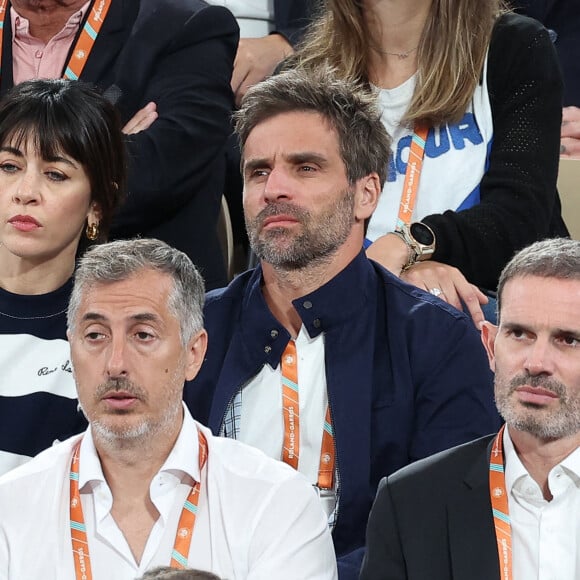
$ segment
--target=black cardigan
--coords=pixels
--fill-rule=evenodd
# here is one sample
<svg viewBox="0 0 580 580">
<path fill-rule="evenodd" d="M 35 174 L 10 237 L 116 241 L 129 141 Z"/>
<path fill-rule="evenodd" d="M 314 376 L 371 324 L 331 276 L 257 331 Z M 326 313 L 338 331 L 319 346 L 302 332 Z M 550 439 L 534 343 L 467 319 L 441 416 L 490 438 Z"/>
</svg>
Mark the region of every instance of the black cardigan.
<svg viewBox="0 0 580 580">
<path fill-rule="evenodd" d="M 422 218 L 435 232 L 438 245 L 432 259 L 457 267 L 470 282 L 487 289 L 495 289 L 500 272 L 515 252 L 535 241 L 549 237 L 567 236 L 568 232 L 561 217 L 561 209 L 556 187 L 558 169 L 562 99 L 562 80 L 556 52 L 545 28 L 535 20 L 515 14 L 506 14 L 499 19 L 493 32 L 489 50 L 487 74 L 494 130 L 489 166 L 480 183 L 481 204 L 460 212 L 450 211 Z"/>
</svg>

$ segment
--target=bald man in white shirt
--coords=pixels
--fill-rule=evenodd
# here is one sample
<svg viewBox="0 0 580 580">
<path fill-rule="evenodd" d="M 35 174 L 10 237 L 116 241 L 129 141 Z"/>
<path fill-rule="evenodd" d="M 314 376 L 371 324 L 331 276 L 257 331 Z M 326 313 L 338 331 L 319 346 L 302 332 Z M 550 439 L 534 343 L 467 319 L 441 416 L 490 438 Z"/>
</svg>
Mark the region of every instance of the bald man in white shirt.
<svg viewBox="0 0 580 580">
<path fill-rule="evenodd" d="M 42 579 L 47 580 L 131 580 L 156 566 L 191 567 L 213 572 L 223 578 L 262 580 L 303 578 L 325 580 L 337 579 L 333 547 L 326 519 L 313 489 L 298 472 L 236 441 L 213 437 L 210 430 L 195 422 L 182 403 L 183 380 L 195 377 L 204 359 L 207 340 L 202 314 L 204 287 L 201 277 L 185 254 L 157 240 L 142 239 L 99 245 L 85 255 L 77 271 L 68 314 L 68 333 L 79 401 L 90 425 L 87 431 L 49 449 L 0 479 L 0 580 Z"/>
<path fill-rule="evenodd" d="M 372 510 L 367 531 L 367 553 L 360 580 L 462 580 L 547 579 L 574 580 L 580 577 L 580 240 L 554 239 L 536 243 L 517 254 L 501 273 L 498 290 L 498 327 L 485 322 L 481 335 L 495 376 L 496 405 L 507 425 L 498 433 L 455 448 L 416 463 L 387 478 L 382 483 Z"/>
</svg>

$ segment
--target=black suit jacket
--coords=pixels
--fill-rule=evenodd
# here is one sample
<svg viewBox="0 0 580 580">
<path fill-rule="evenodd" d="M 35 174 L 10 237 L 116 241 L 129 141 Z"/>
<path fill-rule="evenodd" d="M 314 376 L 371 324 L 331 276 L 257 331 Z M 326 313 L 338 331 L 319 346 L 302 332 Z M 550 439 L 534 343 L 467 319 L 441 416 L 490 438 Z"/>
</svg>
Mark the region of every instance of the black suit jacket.
<svg viewBox="0 0 580 580">
<path fill-rule="evenodd" d="M 310 21 L 312 9 L 313 0 L 274 0 L 275 27 L 277 32 L 285 36 L 293 46 L 301 39 L 305 28 Z"/>
<path fill-rule="evenodd" d="M 157 237 L 186 252 L 202 269 L 210 288 L 225 284 L 225 269 L 216 233 L 216 226 L 224 184 L 224 145 L 231 129 L 229 119 L 233 104 L 230 81 L 238 38 L 238 27 L 231 13 L 222 7 L 209 7 L 201 0 L 114 0 L 81 76 L 81 80 L 93 83 L 117 97 L 116 102 L 124 123 L 151 100 L 157 103 L 159 117 L 149 129 L 127 139 L 129 152 L 129 194 L 114 223 L 112 237 L 148 236 Z M 12 30 L 7 16 L 4 36 L 1 90 L 12 87 Z"/>
<path fill-rule="evenodd" d="M 370 515 L 367 531 L 367 549 L 360 580 L 500 580 L 498 554 L 489 491 L 489 457 L 494 434 L 432 456 L 404 468 L 382 481 Z"/>
</svg>

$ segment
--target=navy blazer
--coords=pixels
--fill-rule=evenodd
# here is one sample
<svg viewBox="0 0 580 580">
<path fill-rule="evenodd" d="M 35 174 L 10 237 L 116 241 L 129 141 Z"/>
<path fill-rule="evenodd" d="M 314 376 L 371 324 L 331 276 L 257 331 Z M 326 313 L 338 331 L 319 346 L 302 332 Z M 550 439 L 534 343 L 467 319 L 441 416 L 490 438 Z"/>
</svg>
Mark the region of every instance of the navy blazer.
<svg viewBox="0 0 580 580">
<path fill-rule="evenodd" d="M 80 79 L 92 83 L 118 98 L 116 102 L 124 123 L 150 101 L 156 101 L 159 117 L 149 129 L 127 139 L 129 154 L 129 195 L 113 224 L 112 237 L 131 237 L 137 234 L 159 238 L 187 253 L 202 270 L 209 288 L 221 286 L 226 283 L 225 268 L 216 232 L 216 227 L 224 185 L 224 146 L 231 130 L 230 117 L 233 104 L 230 82 L 239 33 L 237 24 L 229 11 L 221 7 L 211 6 L 200 0 L 114 0 Z M 7 15 L 4 30 L 1 89 L 12 87 L 12 29 Z"/>
<path fill-rule="evenodd" d="M 360 580 L 500 580 L 499 560 L 489 490 L 489 460 L 494 434 L 433 456 L 405 468 L 382 481 L 370 516 L 367 533 L 367 549 Z"/>
<path fill-rule="evenodd" d="M 333 537 L 339 561 L 339 575 L 342 580 L 358 578 L 368 516 L 380 478 L 411 462 L 493 431 L 500 426 L 493 399 L 492 377 L 484 350 L 472 321 L 456 309 L 392 275 L 361 252 L 340 274 L 316 291 L 292 302 L 311 338 L 324 331 L 327 389 L 335 435 L 339 481 L 339 507 Z M 235 394 L 267 364 L 276 369 L 290 335 L 271 313 L 261 292 L 262 271 L 259 267 L 236 278 L 227 288 L 209 293 L 204 313 L 209 342 L 206 358 L 196 379 L 185 386 L 184 399 L 194 417 L 218 433 Z"/>
</svg>

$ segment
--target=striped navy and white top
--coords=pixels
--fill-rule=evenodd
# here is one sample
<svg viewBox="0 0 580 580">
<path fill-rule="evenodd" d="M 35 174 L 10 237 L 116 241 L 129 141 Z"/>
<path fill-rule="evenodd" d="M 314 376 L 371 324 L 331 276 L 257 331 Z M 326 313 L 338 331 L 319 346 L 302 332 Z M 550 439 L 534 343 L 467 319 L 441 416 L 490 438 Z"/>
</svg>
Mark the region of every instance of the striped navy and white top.
<svg viewBox="0 0 580 580">
<path fill-rule="evenodd" d="M 85 429 L 86 422 L 81 412 L 77 411 L 77 398 L 70 360 L 69 346 L 66 337 L 66 311 L 73 281 L 69 280 L 64 286 L 50 293 L 41 295 L 18 295 L 0 289 L 0 475 L 26 461 L 58 440 L 62 440 Z"/>
</svg>

